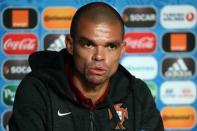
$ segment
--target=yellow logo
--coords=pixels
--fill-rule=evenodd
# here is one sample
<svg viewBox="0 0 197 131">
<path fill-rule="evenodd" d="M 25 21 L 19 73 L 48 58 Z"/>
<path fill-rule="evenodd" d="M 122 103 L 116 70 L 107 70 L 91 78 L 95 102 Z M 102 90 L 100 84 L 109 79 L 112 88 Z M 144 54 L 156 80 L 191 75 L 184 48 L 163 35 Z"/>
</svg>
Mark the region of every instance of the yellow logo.
<svg viewBox="0 0 197 131">
<path fill-rule="evenodd" d="M 69 29 L 71 24 L 72 19 L 76 11 L 76 9 L 72 7 L 48 7 L 50 8 L 46 8 L 43 13 L 43 16 L 42 20 L 44 27 L 50 30 L 60 30 Z"/>
<path fill-rule="evenodd" d="M 195 110 L 191 107 L 167 107 L 163 109 L 161 113 L 164 125 L 165 128 L 168 129 L 189 129 L 193 128 L 195 124 L 196 118 Z"/>
</svg>

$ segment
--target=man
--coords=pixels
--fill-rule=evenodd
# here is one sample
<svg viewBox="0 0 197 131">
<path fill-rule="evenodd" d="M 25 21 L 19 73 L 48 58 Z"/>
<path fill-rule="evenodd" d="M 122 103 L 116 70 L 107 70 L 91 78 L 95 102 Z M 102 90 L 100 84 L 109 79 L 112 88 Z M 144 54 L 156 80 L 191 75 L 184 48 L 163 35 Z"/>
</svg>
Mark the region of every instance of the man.
<svg viewBox="0 0 197 131">
<path fill-rule="evenodd" d="M 29 61 L 32 71 L 31 73 L 24 78 L 20 84 L 16 94 L 12 116 L 9 124 L 10 128 L 10 131 L 110 131 L 114 130 L 143 131 L 163 131 L 163 127 L 161 118 L 159 112 L 156 108 L 155 104 L 150 92 L 145 84 L 141 80 L 137 79 L 128 72 L 120 65 L 118 63 L 125 49 L 125 43 L 123 42 L 124 30 L 123 21 L 117 12 L 107 4 L 99 2 L 94 2 L 81 7 L 76 13 L 71 24 L 71 35 L 66 35 L 66 49 L 59 52 L 47 51 L 37 52 L 30 56 Z"/>
</svg>

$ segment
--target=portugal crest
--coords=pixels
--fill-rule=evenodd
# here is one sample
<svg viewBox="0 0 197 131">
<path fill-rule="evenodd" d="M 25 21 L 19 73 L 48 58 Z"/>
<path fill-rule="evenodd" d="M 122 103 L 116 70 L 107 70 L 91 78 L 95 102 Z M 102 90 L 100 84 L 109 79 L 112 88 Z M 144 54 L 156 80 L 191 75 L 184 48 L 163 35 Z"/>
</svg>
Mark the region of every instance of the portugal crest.
<svg viewBox="0 0 197 131">
<path fill-rule="evenodd" d="M 121 121 L 121 122 L 118 126 L 118 123 L 115 129 L 125 129 L 124 123 L 128 118 L 128 112 L 127 108 L 126 108 L 122 106 L 124 104 L 120 103 L 119 104 L 115 104 L 114 107 Z M 109 114 L 109 118 L 111 121 L 112 117 L 113 117 L 110 109 L 108 109 Z"/>
</svg>

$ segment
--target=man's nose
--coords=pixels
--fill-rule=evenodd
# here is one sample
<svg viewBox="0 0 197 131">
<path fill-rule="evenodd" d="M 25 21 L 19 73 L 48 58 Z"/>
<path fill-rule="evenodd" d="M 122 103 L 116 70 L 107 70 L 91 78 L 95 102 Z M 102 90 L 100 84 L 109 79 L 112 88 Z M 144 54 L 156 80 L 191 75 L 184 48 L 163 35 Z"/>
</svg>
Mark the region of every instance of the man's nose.
<svg viewBox="0 0 197 131">
<path fill-rule="evenodd" d="M 105 59 L 105 51 L 102 47 L 98 47 L 96 48 L 95 49 L 95 50 L 93 58 L 95 61 L 100 61 Z"/>
</svg>

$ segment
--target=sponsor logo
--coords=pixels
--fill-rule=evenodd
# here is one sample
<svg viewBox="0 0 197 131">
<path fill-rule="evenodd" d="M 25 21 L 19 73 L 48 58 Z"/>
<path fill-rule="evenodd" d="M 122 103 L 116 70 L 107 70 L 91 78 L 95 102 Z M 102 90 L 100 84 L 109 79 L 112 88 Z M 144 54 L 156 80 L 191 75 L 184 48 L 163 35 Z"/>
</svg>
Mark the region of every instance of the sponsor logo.
<svg viewBox="0 0 197 131">
<path fill-rule="evenodd" d="M 45 50 L 60 51 L 61 49 L 66 48 L 65 43 L 65 35 L 63 34 L 49 34 L 45 36 L 44 41 L 44 50 Z"/>
<path fill-rule="evenodd" d="M 126 50 L 126 52 L 131 53 L 152 53 L 156 48 L 156 37 L 153 33 L 149 32 L 145 33 L 146 32 L 142 33 L 136 32 L 137 33 L 133 32 L 135 33 L 126 33 L 124 39 L 127 43 Z"/>
<path fill-rule="evenodd" d="M 178 29 L 191 28 L 195 26 L 196 22 L 196 11 L 194 7 L 190 5 L 168 5 L 170 6 L 165 6 L 161 11 L 161 23 L 163 27 L 170 29 Z"/>
<path fill-rule="evenodd" d="M 176 105 L 185 104 L 192 104 L 196 99 L 196 87 L 194 83 L 190 81 L 168 81 L 170 82 L 166 82 L 161 85 L 160 97 L 163 103 L 166 104 L 178 104 Z"/>
<path fill-rule="evenodd" d="M 121 122 L 120 123 L 119 125 L 118 123 L 115 129 L 126 129 L 125 125 L 124 124 L 128 119 L 128 111 L 124 104 L 120 103 L 121 104 L 115 104 L 114 107 L 116 111 L 116 112 L 118 115 Z M 108 109 L 110 121 L 113 117 L 112 113 L 110 109 Z"/>
<path fill-rule="evenodd" d="M 151 92 L 152 95 L 155 100 L 157 96 L 157 87 L 155 83 L 153 82 L 146 82 L 146 83 L 148 87 Z"/>
<path fill-rule="evenodd" d="M 148 7 L 128 7 L 130 8 L 126 8 L 123 13 L 123 20 L 126 26 L 129 27 L 151 27 L 155 25 L 157 17 L 156 19 L 156 12 L 154 8 Z"/>
<path fill-rule="evenodd" d="M 195 47 L 195 38 L 194 34 L 190 33 L 185 33 L 175 32 L 173 33 L 167 33 L 163 36 L 162 41 L 162 46 L 164 50 L 164 51 L 169 52 L 188 52 L 192 51 Z"/>
<path fill-rule="evenodd" d="M 153 57 L 125 57 L 121 60 L 121 64 L 132 74 L 139 78 L 146 80 L 154 79 L 156 77 L 158 70 L 158 65 L 156 59 Z"/>
<path fill-rule="evenodd" d="M 6 34 L 3 38 L 3 49 L 5 53 L 13 55 L 27 55 L 32 53 L 36 51 L 38 47 L 38 38 L 33 34 L 26 34 L 20 33 L 22 34 Z"/>
<path fill-rule="evenodd" d="M 165 78 L 176 79 L 184 79 L 191 78 L 195 73 L 195 61 L 191 58 L 167 58 L 163 61 L 162 66 L 162 70 L 163 76 L 167 77 Z"/>
<path fill-rule="evenodd" d="M 48 7 L 50 8 L 46 8 L 43 13 L 43 19 L 42 17 L 43 24 L 45 27 L 45 28 L 53 30 L 52 29 L 58 30 L 63 29 L 69 29 L 70 27 L 73 16 L 75 14 L 76 10 L 74 7 Z"/>
<path fill-rule="evenodd" d="M 13 105 L 14 99 L 15 99 L 15 95 L 17 87 L 18 86 L 13 85 L 10 85 L 6 86 L 3 90 L 3 100 L 6 105 Z"/>
<path fill-rule="evenodd" d="M 3 120 L 2 124 L 3 122 L 3 126 L 5 130 L 5 131 L 9 131 L 9 125 L 8 124 L 12 114 L 12 111 L 6 111 L 3 115 Z"/>
<path fill-rule="evenodd" d="M 195 110 L 191 107 L 167 107 L 163 109 L 161 113 L 163 122 L 165 129 L 190 129 L 194 127 L 195 126 L 196 118 L 196 114 Z"/>
<path fill-rule="evenodd" d="M 29 65 L 27 60 L 7 60 L 3 65 L 3 74 L 6 79 L 11 80 L 20 80 L 27 74 L 31 71 L 31 69 Z"/>
<path fill-rule="evenodd" d="M 37 25 L 38 19 L 38 18 L 37 14 L 35 10 L 31 8 L 7 8 L 3 13 L 3 23 L 6 28 L 13 29 L 24 29 L 33 28 Z"/>
<path fill-rule="evenodd" d="M 58 116 L 65 116 L 71 114 L 72 112 L 61 113 L 59 108 L 58 112 Z"/>
</svg>

